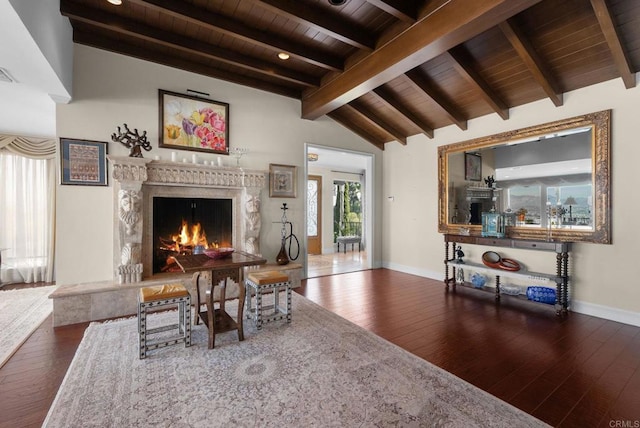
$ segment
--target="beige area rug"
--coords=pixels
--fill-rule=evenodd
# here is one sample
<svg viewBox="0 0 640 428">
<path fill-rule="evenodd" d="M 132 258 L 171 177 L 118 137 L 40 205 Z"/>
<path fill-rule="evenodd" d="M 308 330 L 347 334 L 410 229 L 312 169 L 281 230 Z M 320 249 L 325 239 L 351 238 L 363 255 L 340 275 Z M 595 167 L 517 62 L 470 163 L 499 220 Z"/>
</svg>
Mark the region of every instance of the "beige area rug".
<svg viewBox="0 0 640 428">
<path fill-rule="evenodd" d="M 332 313 L 294 293 L 293 323 L 269 323 L 258 333 L 250 321 L 245 324 L 245 342 L 238 342 L 235 332 L 218 335 L 214 350 L 207 349 L 206 330 L 203 325 L 195 327 L 192 346 L 177 345 L 150 352 L 146 360 L 138 360 L 136 319 L 130 319 L 89 326 L 43 425 L 47 427 L 257 427 L 271 426 L 290 427 L 412 426 L 489 427 L 538 427 L 547 425 L 529 415 Z M 152 316 L 157 320 L 178 316 L 172 312 Z"/>
<path fill-rule="evenodd" d="M 12 290 L 0 290 L 0 367 L 2 367 L 13 354 L 49 315 L 52 311 L 53 303 L 48 297 L 56 286 L 46 286 Z"/>
</svg>

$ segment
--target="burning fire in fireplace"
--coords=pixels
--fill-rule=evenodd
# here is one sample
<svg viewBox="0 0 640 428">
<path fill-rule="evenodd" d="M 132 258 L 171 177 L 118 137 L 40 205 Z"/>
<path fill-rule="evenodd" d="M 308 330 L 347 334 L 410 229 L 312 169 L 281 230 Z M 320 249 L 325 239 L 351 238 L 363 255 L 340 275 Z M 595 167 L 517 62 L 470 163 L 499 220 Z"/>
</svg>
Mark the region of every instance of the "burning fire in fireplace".
<svg viewBox="0 0 640 428">
<path fill-rule="evenodd" d="M 160 237 L 161 249 L 175 252 L 179 254 L 192 253 L 193 249 L 200 245 L 204 248 L 209 248 L 206 233 L 198 222 L 190 227 L 186 221 L 182 219 L 182 225 L 178 234 L 172 235 L 170 239 Z"/>
<path fill-rule="evenodd" d="M 187 221 L 183 220 L 178 233 L 167 237 L 159 236 L 159 246 L 158 251 L 166 256 L 166 261 L 164 266 L 160 271 L 167 272 L 172 272 L 181 271 L 179 267 L 175 265 L 175 261 L 172 256 L 190 254 L 198 254 L 209 248 L 219 248 L 220 244 L 216 241 L 208 242 L 206 233 L 199 222 L 190 226 Z"/>
</svg>

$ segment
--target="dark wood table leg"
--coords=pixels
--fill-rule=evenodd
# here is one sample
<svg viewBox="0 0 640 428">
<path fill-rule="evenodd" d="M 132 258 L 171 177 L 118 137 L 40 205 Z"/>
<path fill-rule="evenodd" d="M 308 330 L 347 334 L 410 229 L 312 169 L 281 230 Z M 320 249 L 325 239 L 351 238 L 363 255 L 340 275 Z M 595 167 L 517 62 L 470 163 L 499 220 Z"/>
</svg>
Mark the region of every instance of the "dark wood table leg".
<svg viewBox="0 0 640 428">
<path fill-rule="evenodd" d="M 199 281 L 200 276 L 200 272 L 195 272 L 192 276 L 192 283 L 194 284 L 196 292 L 195 311 L 195 315 L 193 321 L 194 325 L 199 325 L 200 321 L 200 317 L 199 316 L 201 304 L 202 301 L 200 296 Z"/>
<path fill-rule="evenodd" d="M 207 308 L 208 340 L 208 349 L 213 349 L 215 345 L 215 310 L 213 298 L 214 291 L 214 287 L 213 283 L 209 283 L 207 290 L 206 303 Z"/>
<path fill-rule="evenodd" d="M 238 308 L 237 317 L 237 328 L 239 342 L 244 340 L 243 320 L 244 318 L 244 306 L 246 295 L 246 290 L 244 282 L 243 273 L 243 269 L 239 268 L 238 278 L 239 296 Z"/>
</svg>

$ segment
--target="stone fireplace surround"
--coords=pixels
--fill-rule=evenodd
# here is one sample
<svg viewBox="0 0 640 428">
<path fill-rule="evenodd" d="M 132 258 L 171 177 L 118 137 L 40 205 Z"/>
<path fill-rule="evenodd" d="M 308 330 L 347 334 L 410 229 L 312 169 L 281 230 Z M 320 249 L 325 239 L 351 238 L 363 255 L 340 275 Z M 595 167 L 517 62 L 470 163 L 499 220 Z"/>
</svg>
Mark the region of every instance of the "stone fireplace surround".
<svg viewBox="0 0 640 428">
<path fill-rule="evenodd" d="M 157 196 L 231 199 L 233 216 L 232 229 L 233 245 L 238 250 L 260 255 L 260 230 L 261 226 L 260 203 L 261 191 L 265 186 L 267 174 L 263 171 L 153 160 L 142 158 L 120 157 L 109 156 L 114 184 L 114 253 L 113 258 L 114 280 L 60 286 L 51 295 L 54 305 L 54 326 L 104 319 L 136 314 L 136 294 L 141 287 L 179 281 L 194 292 L 190 274 L 152 274 L 152 238 L 153 198 Z M 297 263 L 284 266 L 271 265 L 261 269 L 277 269 L 289 274 L 293 286 L 299 286 L 302 266 Z M 235 290 L 233 286 L 227 293 L 233 295 Z"/>
</svg>

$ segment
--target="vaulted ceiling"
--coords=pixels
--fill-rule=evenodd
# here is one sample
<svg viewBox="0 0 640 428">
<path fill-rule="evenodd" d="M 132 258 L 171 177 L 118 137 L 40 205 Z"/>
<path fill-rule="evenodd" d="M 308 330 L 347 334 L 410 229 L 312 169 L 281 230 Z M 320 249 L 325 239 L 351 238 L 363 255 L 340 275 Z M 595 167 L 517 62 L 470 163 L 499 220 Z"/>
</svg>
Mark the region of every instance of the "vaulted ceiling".
<svg viewBox="0 0 640 428">
<path fill-rule="evenodd" d="M 241 84 L 301 100 L 301 117 L 313 120 L 325 114 L 383 150 L 386 143 L 406 144 L 407 137 L 421 133 L 433 138 L 433 130 L 453 124 L 466 130 L 468 120 L 493 113 L 508 121 L 510 108 L 546 98 L 550 108 L 561 106 L 566 92 L 616 78 L 627 88 L 635 87 L 635 73 L 640 70 L 640 1 L 634 0 L 123 0 L 118 7 L 105 0 L 60 0 L 61 14 L 71 19 L 74 42 Z M 278 58 L 279 52 L 290 55 L 286 61 Z"/>
</svg>

